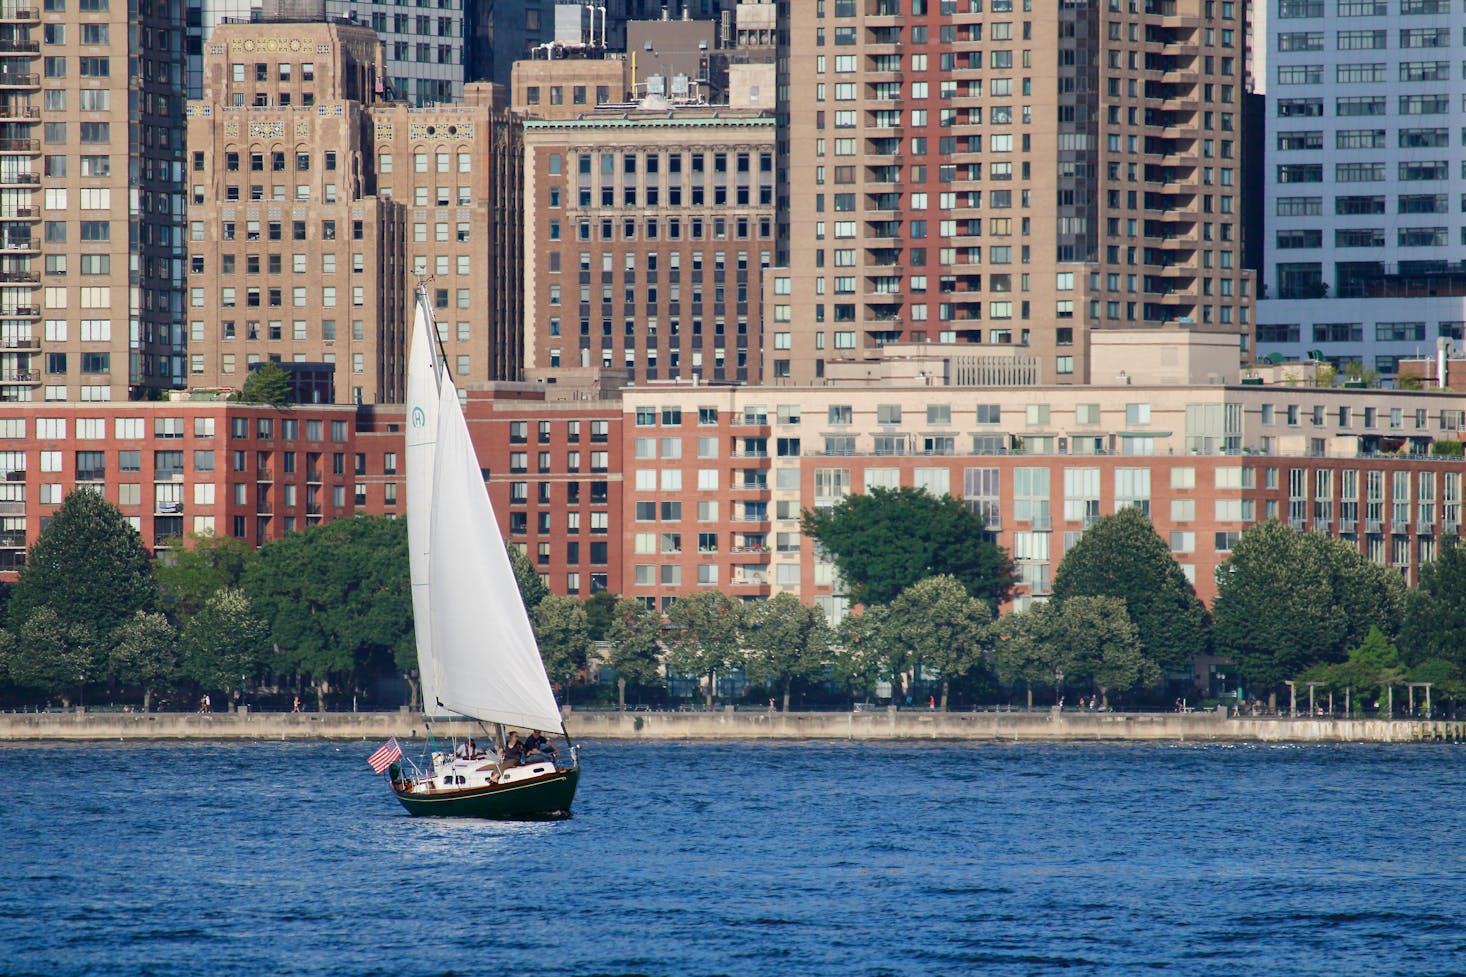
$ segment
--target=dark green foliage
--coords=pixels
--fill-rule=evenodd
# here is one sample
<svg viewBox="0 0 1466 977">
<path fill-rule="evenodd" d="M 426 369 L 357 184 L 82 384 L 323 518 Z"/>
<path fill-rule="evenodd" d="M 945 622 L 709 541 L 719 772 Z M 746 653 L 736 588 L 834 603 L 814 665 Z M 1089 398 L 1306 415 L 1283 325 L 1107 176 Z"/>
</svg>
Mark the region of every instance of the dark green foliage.
<svg viewBox="0 0 1466 977">
<path fill-rule="evenodd" d="M 551 592 L 522 549 L 506 541 L 505 545 L 510 558 L 512 568 L 526 612 L 532 614 L 537 605 Z"/>
<path fill-rule="evenodd" d="M 918 675 L 924 670 L 940 674 L 942 692 L 940 707 L 946 711 L 952 684 L 966 679 L 986 663 L 985 646 L 991 636 L 992 612 L 984 603 L 970 596 L 961 583 L 949 574 L 926 578 L 907 588 L 890 604 L 886 626 L 889 630 L 889 639 L 908 655 L 904 669 Z"/>
<path fill-rule="evenodd" d="M 108 639 L 116 626 L 139 610 L 150 611 L 157 606 L 158 592 L 140 536 L 117 509 L 95 492 L 79 488 L 70 494 L 30 550 L 7 607 L 11 628 L 18 632 L 39 607 L 51 607 L 62 626 L 86 626 L 98 637 Z"/>
<path fill-rule="evenodd" d="M 868 700 L 874 693 L 879 682 L 896 683 L 905 656 L 887 628 L 889 609 L 886 605 L 875 605 L 847 615 L 838 625 L 836 639 L 840 647 L 832 665 L 832 677 L 849 688 L 854 697 Z"/>
<path fill-rule="evenodd" d="M 1463 678 L 1463 669 L 1455 663 L 1441 659 L 1430 659 L 1419 664 L 1410 669 L 1408 679 L 1413 682 L 1427 682 L 1433 685 L 1431 692 L 1433 702 L 1438 703 L 1444 700 L 1460 700 L 1466 697 L 1466 678 Z"/>
<path fill-rule="evenodd" d="M 186 541 L 187 545 L 176 545 L 155 560 L 153 574 L 160 588 L 163 606 L 175 624 L 180 626 L 220 589 L 240 586 L 246 570 L 256 557 L 256 553 L 244 540 L 228 536 L 194 535 Z"/>
<path fill-rule="evenodd" d="M 1156 683 L 1160 677 L 1159 667 L 1141 653 L 1137 629 L 1127 614 L 1123 601 L 1114 597 L 1071 597 L 1062 603 L 1036 604 L 999 622 L 1003 637 L 998 643 L 997 670 L 1003 682 L 1048 685 L 1099 692 L 1105 702 L 1110 692 L 1122 692 Z"/>
<path fill-rule="evenodd" d="M 745 617 L 745 669 L 750 681 L 779 690 L 782 694 L 784 711 L 788 711 L 793 681 L 806 679 L 818 674 L 825 660 L 830 641 L 830 634 L 822 612 L 803 604 L 792 594 L 785 592 L 750 606 Z"/>
<path fill-rule="evenodd" d="M 888 603 L 910 586 L 931 576 L 952 575 L 970 595 L 995 606 L 1008 594 L 1014 580 L 1012 565 L 1005 552 L 988 538 L 981 518 L 952 496 L 938 498 L 918 489 L 904 487 L 896 489 L 876 488 L 867 493 L 847 496 L 834 508 L 804 511 L 800 529 L 829 552 L 854 600 L 868 605 Z"/>
<path fill-rule="evenodd" d="M 278 675 L 299 675 L 311 681 L 322 698 L 332 682 L 359 682 L 376 669 L 393 662 L 403 673 L 417 669 L 405 520 L 360 516 L 311 527 L 260 547 L 257 559 L 244 573 L 244 587 L 258 616 L 271 623 L 271 638 L 279 650 L 271 664 Z"/>
<path fill-rule="evenodd" d="M 291 396 L 290 374 L 274 361 L 266 361 L 264 364 L 250 371 L 237 397 L 238 401 L 245 403 L 264 404 L 280 407 L 289 403 Z"/>
<path fill-rule="evenodd" d="M 660 635 L 662 619 L 636 599 L 624 598 L 615 603 L 611 622 L 605 637 L 610 643 L 607 664 L 617 672 L 620 679 L 631 687 L 648 688 L 662 684 Z"/>
<path fill-rule="evenodd" d="M 1239 663 L 1253 694 L 1266 695 L 1313 664 L 1341 663 L 1377 626 L 1386 638 L 1398 631 L 1404 590 L 1399 573 L 1366 560 L 1352 545 L 1317 533 L 1303 533 L 1275 520 L 1251 528 L 1242 535 L 1227 562 L 1217 570 L 1218 596 L 1213 606 L 1213 639 L 1216 652 Z"/>
<path fill-rule="evenodd" d="M 547 675 L 556 685 L 567 686 L 574 683 L 582 668 L 586 666 L 591 644 L 584 604 L 576 598 L 551 594 L 537 604 L 532 614 L 533 628 Z"/>
<path fill-rule="evenodd" d="M 1114 597 L 1124 601 L 1127 614 L 1136 627 L 1142 655 L 1165 671 L 1184 669 L 1207 648 L 1206 611 L 1166 545 L 1140 510 L 1129 506 L 1101 519 L 1087 530 L 1061 561 L 1053 582 L 1053 601 L 1059 604 L 1072 597 Z"/>
<path fill-rule="evenodd" d="M 1303 671 L 1298 677 L 1300 682 L 1320 682 L 1335 690 L 1352 690 L 1355 704 L 1383 698 L 1385 686 L 1395 685 L 1407 680 L 1407 671 L 1400 660 L 1396 648 L 1378 627 L 1372 627 L 1361 644 L 1348 652 L 1345 661 L 1333 663 L 1318 663 Z"/>
<path fill-rule="evenodd" d="M 138 611 L 133 617 L 123 622 L 114 630 L 110 652 L 110 671 L 123 683 L 141 687 L 144 693 L 143 712 L 150 711 L 153 692 L 170 684 L 179 676 L 180 667 L 178 635 L 164 614 Z"/>
<path fill-rule="evenodd" d="M 102 650 L 99 646 L 94 629 L 87 623 L 65 624 L 51 606 L 43 606 L 35 609 L 15 631 L 4 631 L 0 644 L 5 670 L 16 685 L 59 698 L 64 706 L 70 705 L 73 693 L 79 692 L 88 679 L 94 679 L 102 663 Z"/>
<path fill-rule="evenodd" d="M 255 611 L 245 593 L 236 589 L 222 589 L 210 597 L 182 630 L 180 640 L 184 671 L 206 691 L 223 689 L 226 693 L 242 691 L 249 678 L 259 674 L 269 654 L 269 628 Z"/>
<path fill-rule="evenodd" d="M 675 674 L 707 676 L 706 696 L 708 705 L 712 702 L 714 677 L 717 672 L 731 666 L 738 651 L 744 619 L 744 605 L 719 592 L 708 590 L 679 598 L 669 610 L 667 616 L 669 627 L 666 637 L 668 666 Z"/>
<path fill-rule="evenodd" d="M 618 602 L 615 595 L 605 590 L 599 590 L 584 602 L 584 606 L 589 634 L 592 641 L 606 641 L 609 629 L 613 623 L 615 607 Z"/>
<path fill-rule="evenodd" d="M 1405 660 L 1414 665 L 1434 658 L 1453 663 L 1459 667 L 1466 667 L 1466 548 L 1455 535 L 1441 539 L 1435 560 L 1421 567 L 1418 586 L 1407 594 L 1399 644 Z"/>
</svg>

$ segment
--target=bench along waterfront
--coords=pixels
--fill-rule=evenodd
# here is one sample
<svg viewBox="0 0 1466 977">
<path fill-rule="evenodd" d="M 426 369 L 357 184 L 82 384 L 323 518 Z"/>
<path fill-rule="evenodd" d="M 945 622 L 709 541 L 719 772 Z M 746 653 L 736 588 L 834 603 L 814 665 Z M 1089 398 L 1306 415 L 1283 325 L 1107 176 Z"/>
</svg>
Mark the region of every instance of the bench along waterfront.
<svg viewBox="0 0 1466 977">
<path fill-rule="evenodd" d="M 1407 719 L 1386 720 L 1313 717 L 1230 718 L 1218 712 L 1169 713 L 991 712 L 968 713 L 880 709 L 857 712 L 760 712 L 727 709 L 695 712 L 574 711 L 574 719 L 579 739 L 656 740 L 793 740 L 1152 741 L 1360 742 L 1466 741 L 1466 721 Z M 93 712 L 0 714 L 0 741 L 155 739 L 354 739 L 418 738 L 425 734 L 419 713 L 399 712 L 331 713 L 148 713 Z M 434 723 L 433 733 L 441 738 L 477 736 L 478 725 L 465 721 Z"/>
</svg>

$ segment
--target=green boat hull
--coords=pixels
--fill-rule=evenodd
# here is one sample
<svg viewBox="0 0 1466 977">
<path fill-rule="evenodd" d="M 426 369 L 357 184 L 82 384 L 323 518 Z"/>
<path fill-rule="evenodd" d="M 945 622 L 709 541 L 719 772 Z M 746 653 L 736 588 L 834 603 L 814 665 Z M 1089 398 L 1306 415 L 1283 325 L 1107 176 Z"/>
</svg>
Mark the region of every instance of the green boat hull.
<svg viewBox="0 0 1466 977">
<path fill-rule="evenodd" d="M 430 795 L 408 793 L 393 787 L 394 794 L 410 815 L 419 816 L 458 817 L 504 820 L 554 819 L 568 817 L 578 782 L 580 769 L 576 767 L 521 783 L 501 784 L 455 791 L 445 791 Z"/>
</svg>

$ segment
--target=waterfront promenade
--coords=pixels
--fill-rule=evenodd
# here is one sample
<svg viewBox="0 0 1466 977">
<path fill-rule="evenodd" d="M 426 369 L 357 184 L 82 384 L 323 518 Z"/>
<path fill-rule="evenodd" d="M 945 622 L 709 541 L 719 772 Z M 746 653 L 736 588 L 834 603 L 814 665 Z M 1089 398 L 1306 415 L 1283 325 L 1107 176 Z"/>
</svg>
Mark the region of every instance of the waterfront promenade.
<svg viewBox="0 0 1466 977">
<path fill-rule="evenodd" d="M 1206 742 L 1363 742 L 1466 741 L 1466 721 L 1299 718 L 1231 718 L 1216 712 L 1171 713 L 989 712 L 967 713 L 880 709 L 860 712 L 757 712 L 728 710 L 697 712 L 571 712 L 567 723 L 577 739 L 668 741 L 675 740 L 1063 741 Z M 425 734 L 421 716 L 407 711 L 348 713 L 28 713 L 0 714 L 0 742 L 211 739 L 218 740 L 281 740 L 304 739 L 379 740 L 389 737 L 418 738 Z M 478 725 L 465 722 L 438 722 L 432 728 L 439 737 L 477 735 Z"/>
</svg>

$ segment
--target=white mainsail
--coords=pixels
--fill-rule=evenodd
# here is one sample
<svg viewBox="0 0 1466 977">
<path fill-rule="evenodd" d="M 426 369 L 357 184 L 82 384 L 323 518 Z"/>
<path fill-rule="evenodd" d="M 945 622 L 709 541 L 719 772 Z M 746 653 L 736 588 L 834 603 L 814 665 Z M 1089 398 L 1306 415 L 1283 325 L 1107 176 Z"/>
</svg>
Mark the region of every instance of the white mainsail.
<svg viewBox="0 0 1466 977">
<path fill-rule="evenodd" d="M 431 621 L 428 555 L 430 547 L 431 507 L 425 503 L 432 498 L 434 458 L 437 439 L 440 368 L 432 319 L 426 308 L 426 296 L 420 293 L 417 300 L 414 327 L 410 340 L 407 379 L 407 401 L 405 463 L 407 486 L 407 514 L 409 545 L 409 563 L 423 711 L 428 717 L 445 713 L 436 691 L 441 688 L 431 644 Z"/>
<path fill-rule="evenodd" d="M 430 542 L 428 563 L 431 657 L 437 662 L 437 697 L 448 710 L 480 720 L 550 731 L 564 728 L 497 524 L 454 383 L 446 374 L 440 381 L 437 440 L 432 481 Z"/>
</svg>

